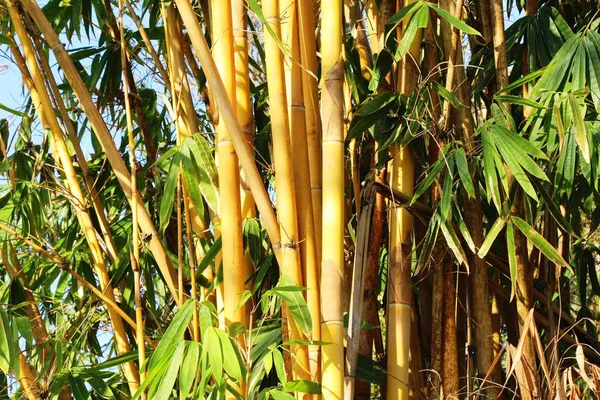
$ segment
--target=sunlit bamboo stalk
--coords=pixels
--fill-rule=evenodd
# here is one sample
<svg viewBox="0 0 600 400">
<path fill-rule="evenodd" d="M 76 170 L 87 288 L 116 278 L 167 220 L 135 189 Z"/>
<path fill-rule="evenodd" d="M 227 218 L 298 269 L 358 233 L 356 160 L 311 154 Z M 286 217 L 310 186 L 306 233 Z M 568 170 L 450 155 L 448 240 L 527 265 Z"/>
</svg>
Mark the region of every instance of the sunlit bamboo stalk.
<svg viewBox="0 0 600 400">
<path fill-rule="evenodd" d="M 390 210 L 389 223 L 390 228 L 389 247 L 388 293 L 387 364 L 388 371 L 387 392 L 387 397 L 401 400 L 408 399 L 409 359 L 411 315 L 411 262 L 413 218 L 406 210 L 393 205 Z M 412 149 L 407 146 L 394 145 L 391 150 L 392 156 L 390 171 L 390 186 L 395 189 L 412 196 L 414 185 L 414 155 Z M 421 28 L 416 33 L 407 54 L 399 63 L 397 88 L 401 94 L 409 95 L 414 91 L 417 85 L 418 67 L 420 60 Z M 403 6 L 408 7 L 413 1 L 406 1 Z M 399 36 L 404 34 L 404 25 Z"/>
<path fill-rule="evenodd" d="M 328 287 L 327 294 L 323 291 L 321 296 L 322 312 L 322 340 L 331 344 L 322 347 L 322 386 L 323 398 L 341 400 L 343 396 L 344 368 L 344 350 L 343 345 L 344 331 L 341 299 L 343 283 L 344 247 L 344 131 L 343 109 L 344 99 L 343 89 L 344 75 L 342 54 L 343 48 L 342 0 L 321 3 L 321 45 L 328 50 L 322 53 L 323 86 L 321 111 L 322 117 L 323 151 L 323 185 L 322 258 L 321 287 Z"/>
<path fill-rule="evenodd" d="M 219 108 L 219 118 L 222 118 L 230 136 L 231 141 L 238 156 L 240 164 L 247 176 L 249 186 L 253 195 L 258 209 L 274 249 L 275 257 L 281 262 L 279 224 L 272 205 L 253 157 L 244 139 L 243 133 L 224 85 L 203 33 L 196 19 L 193 7 L 188 0 L 176 0 L 176 3 L 192 44 L 202 65 L 215 100 Z"/>
<path fill-rule="evenodd" d="M 305 108 L 303 88 L 299 34 L 301 28 L 299 25 L 298 2 L 293 0 L 280 0 L 280 8 L 284 17 L 281 22 L 282 36 L 282 41 L 290 53 L 290 57 L 286 57 L 285 63 L 286 93 L 288 105 L 288 113 L 290 132 L 294 176 L 296 187 L 297 212 L 299 241 L 304 284 L 307 288 L 306 297 L 313 322 L 312 340 L 320 340 L 320 314 L 319 275 L 317 245 L 313 212 L 313 204 L 310 186 L 310 168 L 307 172 L 306 167 L 309 163 Z M 319 346 L 309 346 L 310 372 L 314 379 L 320 380 Z"/>
<path fill-rule="evenodd" d="M 297 7 L 300 54 L 302 69 L 302 82 L 305 111 L 309 166 L 310 184 L 317 249 L 317 255 L 320 268 L 322 237 L 322 162 L 321 125 L 318 88 L 318 67 L 315 30 L 315 2 L 311 0 L 296 0 Z"/>
<path fill-rule="evenodd" d="M 240 188 L 240 180 L 238 159 L 229 136 L 228 129 L 221 119 L 220 108 L 216 108 L 215 125 L 218 137 L 217 147 L 218 157 L 218 168 L 220 187 L 220 205 L 219 216 L 221 223 L 223 283 L 223 296 L 225 321 L 227 325 L 237 321 L 246 325 L 245 307 L 237 307 L 240 299 L 239 294 L 244 290 L 244 266 Z M 227 1 L 213 0 L 211 4 L 211 26 L 213 30 L 212 36 L 214 45 L 212 50 L 214 58 L 226 88 L 228 99 L 232 102 L 234 113 L 236 109 L 235 102 L 235 77 L 233 47 L 232 16 L 231 3 Z"/>
<path fill-rule="evenodd" d="M 241 126 L 249 148 L 253 149 L 254 143 L 254 131 L 253 108 L 250 91 L 249 50 L 247 36 L 247 6 L 246 1 L 240 0 L 231 0 L 232 14 L 233 43 L 235 74 L 235 94 L 237 118 Z M 241 210 L 243 218 L 256 218 L 256 206 L 244 172 L 240 170 L 241 194 Z M 248 250 L 244 255 L 244 264 L 246 288 L 251 290 L 253 282 L 249 279 L 254 275 L 254 266 Z"/>
<path fill-rule="evenodd" d="M 99 279 L 102 288 L 113 301 L 114 294 L 107 269 L 91 218 L 86 209 L 86 199 L 82 191 L 71 160 L 71 156 L 66 145 L 61 128 L 58 124 L 41 72 L 36 60 L 35 52 L 21 19 L 20 13 L 11 0 L 7 0 L 10 16 L 24 52 L 24 56 L 40 98 L 42 108 L 46 117 L 47 127 L 52 135 L 57 151 L 56 157 L 62 165 L 67 181 L 68 188 L 75 199 L 73 203 L 77 210 L 77 216 L 90 249 L 95 271 Z M 130 348 L 128 340 L 121 317 L 109 308 L 108 310 L 113 328 L 117 350 L 121 354 L 129 352 Z M 123 370 L 131 392 L 135 392 L 139 385 L 139 376 L 133 362 L 123 363 Z"/>
<path fill-rule="evenodd" d="M 265 0 L 262 4 L 264 15 L 274 34 L 271 34 L 265 27 L 265 52 L 267 72 L 267 82 L 270 104 L 271 130 L 273 150 L 277 207 L 280 227 L 282 262 L 280 266 L 280 273 L 290 277 L 297 284 L 303 287 L 304 283 L 300 256 L 297 214 L 298 210 L 292 151 L 292 142 L 290 136 L 284 66 L 284 55 L 278 45 L 274 35 L 281 37 L 280 9 L 278 0 Z M 295 357 L 292 367 L 293 374 L 295 379 L 309 379 L 309 361 L 307 346 L 293 345 L 291 349 Z M 291 318 L 287 318 L 290 332 L 290 341 L 296 341 L 305 339 L 295 322 Z M 301 95 L 301 86 L 296 95 Z"/>
<path fill-rule="evenodd" d="M 105 124 L 77 70 L 54 30 L 38 5 L 31 0 L 23 0 L 21 3 L 25 9 L 29 13 L 44 36 L 50 48 L 54 53 L 61 68 L 79 100 L 80 104 L 88 119 L 97 138 L 100 143 L 125 195 L 128 199 L 132 199 L 131 192 L 136 189 L 131 187 L 130 175 L 112 138 Z M 176 274 L 148 213 L 143 204 L 139 203 L 139 213 L 138 217 L 141 230 L 145 235 L 149 237 L 148 246 L 154 257 L 165 281 L 175 300 L 179 303 L 175 284 Z"/>
</svg>

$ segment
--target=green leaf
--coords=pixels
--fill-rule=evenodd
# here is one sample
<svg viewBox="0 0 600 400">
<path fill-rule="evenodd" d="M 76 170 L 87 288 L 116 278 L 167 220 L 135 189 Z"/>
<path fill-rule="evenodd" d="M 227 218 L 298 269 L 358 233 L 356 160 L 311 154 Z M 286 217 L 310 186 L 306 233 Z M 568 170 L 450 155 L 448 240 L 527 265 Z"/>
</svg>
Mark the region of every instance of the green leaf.
<svg viewBox="0 0 600 400">
<path fill-rule="evenodd" d="M 436 162 L 431 169 L 429 173 L 425 179 L 419 184 L 411 200 L 411 205 L 415 203 L 431 186 L 437 177 L 444 166 L 446 165 L 444 157 L 442 156 Z"/>
<path fill-rule="evenodd" d="M 10 369 L 11 361 L 11 352 L 10 347 L 14 344 L 10 343 L 11 333 L 9 323 L 8 316 L 4 307 L 0 307 L 0 369 L 3 373 L 8 374 Z"/>
<path fill-rule="evenodd" d="M 427 25 L 429 17 L 429 11 L 427 7 L 422 7 L 414 13 L 407 24 L 406 28 L 402 29 L 402 37 L 400 40 L 395 52 L 394 59 L 397 61 L 401 60 L 408 52 L 420 28 L 425 28 Z"/>
<path fill-rule="evenodd" d="M 13 109 L 4 105 L 5 104 L 0 103 L 0 109 L 20 117 L 24 118 L 28 118 L 30 117 L 26 114 L 19 111 Z"/>
<path fill-rule="evenodd" d="M 0 44 L 2 44 L 10 46 L 16 46 L 16 43 L 10 38 L 2 34 L 0 34 Z"/>
<path fill-rule="evenodd" d="M 489 197 L 492 199 L 498 210 L 501 210 L 500 190 L 497 178 L 495 162 L 495 157 L 497 153 L 492 135 L 487 129 L 482 129 L 483 155 L 483 169 L 486 187 Z"/>
<path fill-rule="evenodd" d="M 272 352 L 273 359 L 276 371 L 276 373 L 281 383 L 285 384 L 287 381 L 287 376 L 285 370 L 283 357 L 280 351 L 276 349 L 275 348 Z"/>
<path fill-rule="evenodd" d="M 458 262 L 464 264 L 469 271 L 469 266 L 466 255 L 455 232 L 453 228 L 448 221 L 441 221 L 440 227 L 445 239 L 448 246 L 452 251 Z"/>
<path fill-rule="evenodd" d="M 275 400 L 295 400 L 295 397 L 289 394 L 276 389 L 274 389 L 269 391 L 270 396 Z"/>
<path fill-rule="evenodd" d="M 425 3 L 436 12 L 439 16 L 445 20 L 455 28 L 465 33 L 465 34 L 482 36 L 479 32 L 468 25 L 462 21 L 458 19 L 448 12 L 448 11 L 436 4 L 431 2 Z"/>
<path fill-rule="evenodd" d="M 573 125 L 575 134 L 575 138 L 578 145 L 582 153 L 584 159 L 589 165 L 590 161 L 590 151 L 587 133 L 584 122 L 583 113 L 580 106 L 574 96 L 570 95 L 569 97 L 569 101 L 573 118 Z"/>
<path fill-rule="evenodd" d="M 313 381 L 303 380 L 296 380 L 287 382 L 283 385 L 285 392 L 297 392 L 313 394 L 321 394 L 321 387 L 319 383 Z"/>
<path fill-rule="evenodd" d="M 199 187 L 203 197 L 211 210 L 216 213 L 218 211 L 219 199 L 219 185 L 217 168 L 211 147 L 207 141 L 203 136 L 198 134 L 186 139 L 185 144 L 189 147 L 190 151 L 193 155 L 197 168 L 196 170 L 198 178 Z"/>
<path fill-rule="evenodd" d="M 179 379 L 181 395 L 184 398 L 188 397 L 191 393 L 192 386 L 196 377 L 199 364 L 200 354 L 200 344 L 195 342 L 188 342 L 185 354 L 181 368 L 181 371 Z"/>
<path fill-rule="evenodd" d="M 506 219 L 502 217 L 498 217 L 497 219 L 490 229 L 488 233 L 477 254 L 482 260 L 486 256 L 497 237 L 504 227 L 505 223 L 506 223 Z"/>
<path fill-rule="evenodd" d="M 170 220 L 175 199 L 175 193 L 179 176 L 181 155 L 178 152 L 173 158 L 169 166 L 166 180 L 163 187 L 163 195 L 161 199 L 159 216 L 160 214 L 160 225 L 162 230 L 166 229 Z"/>
<path fill-rule="evenodd" d="M 172 355 L 181 341 L 184 333 L 192 317 L 195 304 L 194 300 L 188 300 L 177 313 L 170 324 L 149 361 L 149 365 L 148 370 L 150 371 L 166 359 L 168 360 Z"/>
<path fill-rule="evenodd" d="M 475 198 L 475 190 L 468 166 L 468 163 L 466 158 L 466 154 L 463 148 L 459 148 L 456 152 L 454 157 L 461 182 L 463 183 L 463 186 L 470 197 Z"/>
<path fill-rule="evenodd" d="M 239 380 L 241 380 L 245 374 L 245 369 L 242 362 L 241 357 L 236 346 L 235 346 L 231 337 L 222 330 L 215 328 L 211 328 L 214 329 L 219 339 L 220 345 L 223 355 L 223 366 L 228 375 Z"/>
<path fill-rule="evenodd" d="M 312 321 L 309 309 L 302 293 L 305 288 L 298 286 L 297 285 L 292 278 L 286 275 L 282 275 L 277 286 L 271 290 L 267 291 L 267 295 L 274 295 L 287 303 L 288 310 L 301 331 L 308 337 L 312 337 Z"/>
<path fill-rule="evenodd" d="M 430 83 L 440 96 L 446 100 L 455 108 L 461 107 L 466 108 L 467 106 L 460 102 L 460 101 L 452 92 L 448 90 L 442 85 L 439 82 L 431 80 Z"/>
<path fill-rule="evenodd" d="M 532 228 L 527 222 L 520 218 L 515 216 L 511 216 L 511 219 L 514 224 L 527 238 L 532 244 L 536 247 L 552 262 L 559 266 L 570 268 L 569 264 L 564 260 L 560 254 L 551 244 L 547 242 L 545 238 Z"/>
<path fill-rule="evenodd" d="M 515 244 L 514 231 L 512 223 L 509 221 L 507 224 L 506 234 L 507 242 L 507 253 L 509 262 L 509 266 L 511 283 L 511 288 L 510 301 L 512 302 L 516 291 L 517 275 L 516 247 Z"/>
<path fill-rule="evenodd" d="M 385 92 L 376 95 L 372 98 L 363 102 L 363 103 L 359 108 L 354 114 L 356 116 L 363 116 L 375 113 L 393 101 L 397 99 L 398 96 L 392 92 Z"/>
<path fill-rule="evenodd" d="M 171 394 L 174 386 L 177 379 L 179 370 L 183 361 L 184 351 L 186 347 L 186 342 L 180 341 L 173 354 L 170 355 L 170 360 L 167 368 L 157 388 L 156 392 L 149 392 L 150 398 L 163 399 L 171 398 Z"/>
<path fill-rule="evenodd" d="M 494 138 L 498 148 L 510 171 L 526 193 L 535 200 L 538 201 L 537 195 L 527 175 L 523 170 L 521 163 L 524 163 L 527 156 L 523 157 L 519 157 L 519 155 L 515 154 L 512 147 L 508 145 L 501 135 Z"/>
<path fill-rule="evenodd" d="M 218 329 L 211 326 L 204 331 L 202 338 L 203 348 L 203 352 L 207 352 L 212 374 L 214 377 L 217 384 L 223 384 L 223 351 L 218 334 L 217 333 Z"/>
<path fill-rule="evenodd" d="M 542 104 L 530 99 L 518 96 L 506 95 L 497 95 L 493 98 L 499 103 L 507 103 L 514 104 L 522 106 L 527 106 L 538 109 L 546 108 Z"/>
</svg>

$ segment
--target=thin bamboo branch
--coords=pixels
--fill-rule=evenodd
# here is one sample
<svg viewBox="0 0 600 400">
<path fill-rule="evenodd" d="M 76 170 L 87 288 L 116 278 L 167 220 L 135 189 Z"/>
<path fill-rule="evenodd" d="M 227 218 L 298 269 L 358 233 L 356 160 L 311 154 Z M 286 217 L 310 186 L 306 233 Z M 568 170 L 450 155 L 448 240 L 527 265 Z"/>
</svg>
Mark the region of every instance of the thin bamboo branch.
<svg viewBox="0 0 600 400">
<path fill-rule="evenodd" d="M 114 300 L 114 295 L 108 272 L 90 215 L 87 211 L 86 199 L 81 189 L 76 173 L 72 164 L 71 157 L 64 140 L 63 134 L 59 126 L 48 94 L 45 86 L 45 82 L 35 58 L 35 51 L 23 24 L 19 11 L 10 0 L 5 0 L 9 8 L 9 13 L 23 49 L 26 62 L 30 70 L 37 91 L 40 97 L 41 105 L 57 151 L 56 157 L 61 163 L 67 180 L 68 188 L 76 201 L 74 205 L 77 210 L 77 216 L 82 230 L 89 246 L 95 271 L 98 276 L 101 286 Z M 129 352 L 130 348 L 127 336 L 121 318 L 109 309 L 109 315 L 113 328 L 117 350 L 122 354 Z M 123 370 L 128 382 L 130 390 L 133 394 L 139 386 L 139 376 L 132 362 L 123 364 Z"/>
<path fill-rule="evenodd" d="M 31 0 L 23 0 L 21 3 L 33 19 L 43 34 L 71 85 L 75 94 L 79 98 L 81 106 L 87 116 L 91 126 L 99 141 L 126 197 L 131 201 L 132 191 L 137 189 L 131 187 L 130 175 L 100 114 L 95 106 L 87 89 L 68 54 L 46 17 L 38 5 Z M 162 273 L 163 278 L 177 303 L 179 303 L 175 284 L 176 274 L 148 213 L 140 199 L 138 207 L 140 227 L 144 235 L 150 237 L 148 245 Z"/>
<path fill-rule="evenodd" d="M 370 242 L 372 217 L 376 193 L 372 186 L 364 189 L 365 196 L 365 200 L 362 208 L 363 210 L 357 226 L 356 243 L 353 268 L 351 297 L 349 315 L 348 329 L 346 341 L 347 345 L 345 360 L 345 374 L 344 399 L 354 399 L 355 385 L 359 347 L 359 337 L 361 333 L 362 314 L 364 295 L 363 297 L 366 271 L 368 260 Z"/>
</svg>

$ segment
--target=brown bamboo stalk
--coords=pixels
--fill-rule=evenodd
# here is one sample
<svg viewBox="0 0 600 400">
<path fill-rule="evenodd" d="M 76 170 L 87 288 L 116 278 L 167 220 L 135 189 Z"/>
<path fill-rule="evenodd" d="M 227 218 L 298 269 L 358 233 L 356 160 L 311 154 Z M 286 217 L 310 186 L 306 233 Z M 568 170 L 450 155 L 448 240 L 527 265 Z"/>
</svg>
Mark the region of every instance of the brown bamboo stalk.
<svg viewBox="0 0 600 400">
<path fill-rule="evenodd" d="M 487 273 L 488 265 L 475 254 L 469 253 L 469 264 L 471 268 L 471 298 L 473 322 L 477 328 L 475 332 L 474 343 L 477 349 L 476 356 L 478 374 L 482 379 L 491 367 L 493 360 L 492 326 Z M 473 137 L 474 130 L 470 111 L 471 99 L 465 83 L 465 73 L 463 68 L 454 68 L 458 85 L 454 90 L 461 102 L 468 106 L 459 108 L 458 114 L 455 118 L 455 129 L 460 129 L 467 152 L 472 152 L 474 148 Z M 477 189 L 476 189 L 477 198 L 472 198 L 463 191 L 463 199 L 465 206 L 464 219 L 477 249 L 484 241 L 483 226 L 483 215 Z M 446 48 L 452 41 L 452 30 L 447 22 L 441 20 L 441 30 Z M 493 373 L 488 379 L 490 386 L 486 388 L 488 396 L 496 398 L 499 392 L 494 384 L 498 382 L 498 377 Z M 439 3 L 454 15 L 458 15 L 458 11 L 454 9 L 454 3 L 444 0 Z M 462 51 L 457 51 L 455 65 L 461 65 L 463 61 Z"/>
<path fill-rule="evenodd" d="M 86 87 L 64 47 L 44 14 L 37 4 L 31 0 L 23 0 L 21 3 L 25 9 L 29 13 L 44 36 L 49 46 L 54 53 L 74 92 L 80 101 L 81 107 L 87 116 L 91 126 L 103 149 L 109 162 L 113 169 L 126 198 L 131 199 L 132 191 L 136 189 L 131 187 L 129 173 L 102 118 L 94 104 Z M 148 245 L 161 271 L 162 275 L 174 298 L 179 302 L 175 283 L 176 277 L 175 272 L 149 215 L 143 204 L 139 204 L 139 221 L 142 232 L 150 238 Z"/>
<path fill-rule="evenodd" d="M 322 165 L 321 122 L 319 109 L 318 88 L 318 80 L 317 76 L 318 70 L 317 54 L 315 32 L 315 15 L 314 10 L 315 4 L 313 0 L 297 0 L 300 53 L 302 69 L 302 82 L 305 110 L 310 182 L 315 232 L 317 247 L 317 254 L 320 269 L 322 238 Z"/>
<path fill-rule="evenodd" d="M 21 351 L 19 354 L 19 375 L 17 378 L 22 389 L 25 394 L 26 398 L 30 400 L 42 400 L 41 395 L 42 391 L 38 384 L 35 376 L 35 372 L 31 366 L 27 362 L 26 358 Z"/>
<path fill-rule="evenodd" d="M 454 279 L 454 266 L 449 254 L 446 251 L 442 264 L 444 269 L 443 274 L 443 341 L 444 339 L 442 372 L 443 382 L 443 391 L 445 398 L 458 398 L 460 389 L 459 386 L 458 363 L 458 350 L 456 332 L 456 321 L 455 317 L 456 297 L 456 293 Z"/>
<path fill-rule="evenodd" d="M 35 58 L 35 52 L 21 19 L 20 13 L 11 0 L 7 0 L 10 16 L 23 48 L 25 59 L 34 81 L 35 86 L 40 97 L 41 104 L 58 153 L 56 158 L 62 165 L 68 184 L 68 188 L 76 200 L 74 204 L 77 210 L 78 219 L 89 246 L 95 270 L 104 291 L 114 299 L 114 295 L 108 272 L 90 215 L 86 210 L 86 200 L 81 189 L 76 173 L 72 164 L 71 157 L 66 145 L 62 132 L 54 114 L 52 105 L 45 86 L 45 82 Z M 117 350 L 121 355 L 130 351 L 128 339 L 120 316 L 109 309 L 109 315 L 113 328 Z M 139 376 L 133 362 L 123 364 L 123 370 L 131 392 L 135 392 L 139 386 Z"/>
</svg>

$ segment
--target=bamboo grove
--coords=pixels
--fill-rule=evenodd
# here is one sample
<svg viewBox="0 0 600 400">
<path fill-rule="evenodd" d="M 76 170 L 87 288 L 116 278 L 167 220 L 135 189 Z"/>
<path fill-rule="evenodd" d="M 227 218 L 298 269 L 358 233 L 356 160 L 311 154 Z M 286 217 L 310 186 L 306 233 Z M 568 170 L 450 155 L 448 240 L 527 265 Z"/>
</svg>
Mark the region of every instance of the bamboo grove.
<svg viewBox="0 0 600 400">
<path fill-rule="evenodd" d="M 0 88 L 23 82 L 18 98 L 0 94 L 0 398 L 5 399 L 386 399 L 595 399 L 600 393 L 600 181 L 600 7 L 596 1 L 496 0 L 142 0 L 0 0 Z"/>
</svg>

